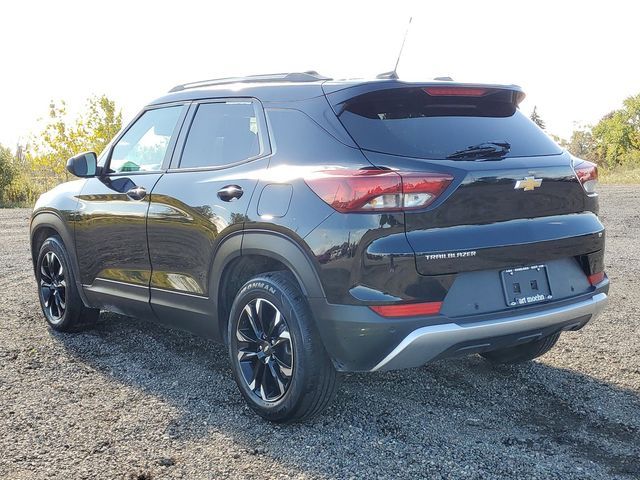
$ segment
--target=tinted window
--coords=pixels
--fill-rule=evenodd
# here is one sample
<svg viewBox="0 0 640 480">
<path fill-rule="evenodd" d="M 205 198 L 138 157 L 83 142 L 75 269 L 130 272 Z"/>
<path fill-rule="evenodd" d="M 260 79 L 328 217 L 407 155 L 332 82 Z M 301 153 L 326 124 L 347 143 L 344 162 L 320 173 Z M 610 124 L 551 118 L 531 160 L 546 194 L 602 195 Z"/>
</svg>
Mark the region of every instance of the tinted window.
<svg viewBox="0 0 640 480">
<path fill-rule="evenodd" d="M 180 168 L 187 168 L 217 166 L 232 164 L 258 155 L 260 151 L 256 118 L 254 106 L 251 102 L 229 102 L 227 103 L 212 103 L 199 105 L 193 120 L 185 145 L 180 164 Z"/>
<path fill-rule="evenodd" d="M 512 92 L 501 90 L 480 97 L 430 96 L 421 88 L 406 88 L 380 91 L 364 94 L 347 101 L 341 107 L 340 120 L 361 148 L 385 153 L 431 159 L 444 159 L 449 155 L 469 147 L 487 142 L 508 142 L 511 146 L 508 157 L 558 154 L 562 151 L 546 134 L 516 108 Z"/>
<path fill-rule="evenodd" d="M 160 169 L 183 106 L 175 106 L 150 110 L 144 113 L 127 131 L 114 146 L 111 156 L 109 167 L 112 172 L 155 171 Z"/>
</svg>

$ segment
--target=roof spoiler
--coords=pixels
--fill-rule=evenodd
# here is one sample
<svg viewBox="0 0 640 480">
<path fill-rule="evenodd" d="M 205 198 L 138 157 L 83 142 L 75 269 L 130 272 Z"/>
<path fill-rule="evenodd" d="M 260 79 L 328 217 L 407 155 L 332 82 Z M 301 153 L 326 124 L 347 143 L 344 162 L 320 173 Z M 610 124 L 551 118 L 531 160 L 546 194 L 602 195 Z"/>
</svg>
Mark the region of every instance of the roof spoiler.
<svg viewBox="0 0 640 480">
<path fill-rule="evenodd" d="M 324 83 L 322 87 L 325 94 L 329 97 L 332 104 L 338 104 L 366 93 L 391 89 L 414 88 L 420 88 L 426 90 L 430 90 L 432 95 L 446 96 L 448 90 L 450 94 L 456 94 L 455 90 L 460 90 L 459 94 L 471 94 L 475 93 L 479 96 L 499 91 L 511 92 L 511 101 L 515 106 L 519 105 L 526 96 L 522 88 L 516 85 L 491 84 L 454 82 L 448 77 L 440 77 L 431 81 L 421 82 L 406 82 L 395 79 L 389 78 L 382 82 L 368 81 L 346 87 L 337 83 Z"/>
</svg>

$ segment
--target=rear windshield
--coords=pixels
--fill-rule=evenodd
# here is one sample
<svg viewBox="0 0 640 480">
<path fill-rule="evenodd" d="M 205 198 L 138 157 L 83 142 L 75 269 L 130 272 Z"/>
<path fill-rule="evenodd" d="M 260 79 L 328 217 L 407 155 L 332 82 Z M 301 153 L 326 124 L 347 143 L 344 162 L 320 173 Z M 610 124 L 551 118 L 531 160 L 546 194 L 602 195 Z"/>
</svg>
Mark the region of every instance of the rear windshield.
<svg viewBox="0 0 640 480">
<path fill-rule="evenodd" d="M 364 149 L 397 155 L 434 159 L 445 159 L 450 155 L 473 146 L 490 142 L 507 142 L 510 146 L 509 152 L 501 156 L 513 157 L 560 154 L 562 149 L 530 120 L 518 110 L 513 101 L 513 92 L 502 90 L 489 91 L 481 97 L 459 96 L 431 96 L 422 88 L 403 88 L 371 92 L 352 98 L 337 107 L 340 120 L 359 146 Z"/>
</svg>

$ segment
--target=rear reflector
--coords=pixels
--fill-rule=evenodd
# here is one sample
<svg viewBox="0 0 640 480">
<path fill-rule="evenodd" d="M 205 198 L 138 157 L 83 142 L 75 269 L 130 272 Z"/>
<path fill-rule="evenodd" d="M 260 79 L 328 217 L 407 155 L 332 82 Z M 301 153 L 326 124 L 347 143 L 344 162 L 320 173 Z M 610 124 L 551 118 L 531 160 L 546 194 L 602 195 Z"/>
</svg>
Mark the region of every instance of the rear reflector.
<svg viewBox="0 0 640 480">
<path fill-rule="evenodd" d="M 442 306 L 442 302 L 428 302 L 424 303 L 405 304 L 376 306 L 368 307 L 378 314 L 385 317 L 402 317 L 426 315 L 433 315 L 438 314 Z"/>
<path fill-rule="evenodd" d="M 574 159 L 573 162 L 573 167 L 579 181 L 587 194 L 595 194 L 598 180 L 598 172 L 597 165 L 591 162 Z"/>
<path fill-rule="evenodd" d="M 344 170 L 336 169 L 316 172 L 312 175 L 305 178 L 307 185 L 324 201 L 336 210 L 343 213 L 356 212 L 375 212 L 396 211 L 423 208 L 432 203 L 449 185 L 453 179 L 452 175 L 430 172 L 398 172 L 387 170 L 372 169 L 358 170 Z"/>
<path fill-rule="evenodd" d="M 605 273 L 603 272 L 599 272 L 588 276 L 588 279 L 591 285 L 594 286 L 602 282 L 605 278 Z"/>
<path fill-rule="evenodd" d="M 428 87 L 423 89 L 426 93 L 432 96 L 458 96 L 479 97 L 485 95 L 488 91 L 488 89 L 484 88 L 454 87 Z"/>
</svg>

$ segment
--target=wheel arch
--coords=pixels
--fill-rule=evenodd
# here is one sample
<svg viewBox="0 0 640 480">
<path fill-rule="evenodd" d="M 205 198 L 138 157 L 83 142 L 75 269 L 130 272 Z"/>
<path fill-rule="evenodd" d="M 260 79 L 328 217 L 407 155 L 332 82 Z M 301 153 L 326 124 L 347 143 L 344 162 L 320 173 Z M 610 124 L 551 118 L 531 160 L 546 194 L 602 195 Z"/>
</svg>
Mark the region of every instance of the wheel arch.
<svg viewBox="0 0 640 480">
<path fill-rule="evenodd" d="M 71 264 L 79 293 L 84 304 L 88 305 L 86 297 L 79 281 L 80 277 L 79 267 L 75 250 L 73 230 L 63 218 L 57 213 L 49 211 L 35 213 L 31 219 L 30 230 L 30 247 L 34 272 L 36 274 L 37 259 L 40 248 L 46 239 L 53 235 L 57 235 L 61 238 Z"/>
<path fill-rule="evenodd" d="M 280 232 L 269 230 L 245 230 L 224 240 L 215 253 L 213 268 L 212 283 L 210 287 L 211 297 L 216 299 L 219 336 L 226 342 L 226 328 L 231 304 L 238 289 L 252 277 L 269 271 L 286 270 L 293 274 L 303 294 L 307 297 L 326 297 L 311 254 L 302 244 L 301 239 L 297 241 Z"/>
</svg>

